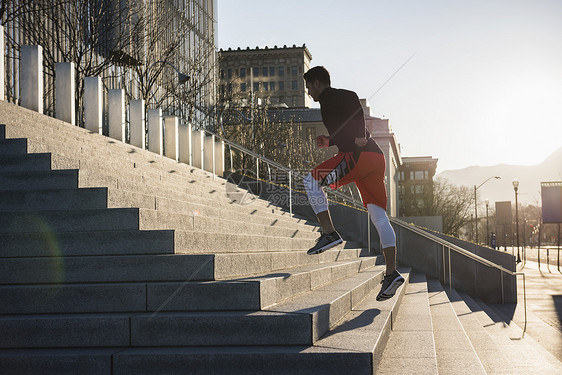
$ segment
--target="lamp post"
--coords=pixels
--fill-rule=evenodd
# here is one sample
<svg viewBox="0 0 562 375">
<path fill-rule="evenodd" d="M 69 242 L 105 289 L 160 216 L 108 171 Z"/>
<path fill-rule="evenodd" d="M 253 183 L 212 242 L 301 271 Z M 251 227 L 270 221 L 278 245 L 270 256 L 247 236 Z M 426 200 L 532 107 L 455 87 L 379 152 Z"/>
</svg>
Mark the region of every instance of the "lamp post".
<svg viewBox="0 0 562 375">
<path fill-rule="evenodd" d="M 512 183 L 514 188 L 515 195 L 516 221 L 516 234 L 517 254 L 517 263 L 520 263 L 521 261 L 519 247 L 519 243 L 518 212 L 518 190 L 519 182 L 517 178 L 515 178 Z"/>
<path fill-rule="evenodd" d="M 486 211 L 486 245 L 490 245 L 489 242 L 489 217 L 488 213 L 489 205 L 489 200 L 487 199 L 485 199 Z"/>
<path fill-rule="evenodd" d="M 501 179 L 501 177 L 499 176 L 492 176 L 487 179 L 479 185 L 478 186 L 474 185 L 474 190 L 475 210 L 474 216 L 475 218 L 475 224 L 476 229 L 475 234 L 475 243 L 479 244 L 478 243 L 478 224 L 477 205 L 477 189 L 478 189 L 491 179 L 495 178 L 496 179 Z"/>
</svg>

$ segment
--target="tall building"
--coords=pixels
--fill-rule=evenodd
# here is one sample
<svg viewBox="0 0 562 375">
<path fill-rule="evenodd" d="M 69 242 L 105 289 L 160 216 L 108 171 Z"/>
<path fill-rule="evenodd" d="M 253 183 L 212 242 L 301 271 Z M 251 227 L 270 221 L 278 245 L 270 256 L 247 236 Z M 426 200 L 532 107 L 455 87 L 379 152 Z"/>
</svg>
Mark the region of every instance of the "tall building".
<svg viewBox="0 0 562 375">
<path fill-rule="evenodd" d="M 433 198 L 433 180 L 436 170 L 438 159 L 428 156 L 421 157 L 402 157 L 402 165 L 399 169 L 399 185 L 398 189 L 400 202 L 400 216 L 428 216 L 428 207 Z"/>
<path fill-rule="evenodd" d="M 204 126 L 213 119 L 212 109 L 216 103 L 217 64 L 216 59 L 216 28 L 217 0 L 76 0 L 72 1 L 46 0 L 36 1 L 14 0 L 7 3 L 2 21 L 6 32 L 6 99 L 16 103 L 19 99 L 18 75 L 19 71 L 19 48 L 24 45 L 40 45 L 43 49 L 43 56 L 45 91 L 44 106 L 46 114 L 54 115 L 54 80 L 56 62 L 74 62 L 76 66 L 77 98 L 77 124 L 82 124 L 83 77 L 88 76 L 101 76 L 105 89 L 124 89 L 127 99 L 145 99 L 148 108 L 161 107 L 165 113 L 177 115 Z M 178 71 L 190 79 L 182 86 L 178 79 Z"/>
<path fill-rule="evenodd" d="M 223 103 L 232 103 L 237 106 L 251 106 L 253 96 L 255 105 L 258 101 L 271 107 L 282 107 L 297 108 L 310 107 L 311 101 L 306 91 L 303 75 L 310 67 L 311 55 L 306 45 L 299 47 L 293 45 L 293 47 L 270 47 L 252 49 L 248 47 L 244 49 L 238 48 L 219 51 L 219 62 L 220 70 L 219 77 L 220 87 L 219 95 Z"/>
</svg>

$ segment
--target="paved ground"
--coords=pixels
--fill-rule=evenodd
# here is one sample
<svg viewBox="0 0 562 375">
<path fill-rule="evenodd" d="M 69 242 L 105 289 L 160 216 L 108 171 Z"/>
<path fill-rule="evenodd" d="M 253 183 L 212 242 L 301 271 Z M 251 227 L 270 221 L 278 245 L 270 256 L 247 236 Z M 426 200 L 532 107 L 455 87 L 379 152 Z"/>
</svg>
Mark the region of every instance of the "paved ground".
<svg viewBox="0 0 562 375">
<path fill-rule="evenodd" d="M 527 333 L 562 362 L 562 273 L 557 270 L 556 263 L 548 271 L 544 262 L 539 270 L 538 262 L 529 260 L 531 256 L 527 256 L 527 261 L 525 265 L 519 264 L 518 271 L 525 272 L 527 301 Z M 501 314 L 504 319 L 511 318 L 520 328 L 524 327 L 523 291 L 522 278 L 518 276 L 518 297 L 519 303 L 516 308 L 512 305 L 493 305 L 492 307 Z"/>
</svg>

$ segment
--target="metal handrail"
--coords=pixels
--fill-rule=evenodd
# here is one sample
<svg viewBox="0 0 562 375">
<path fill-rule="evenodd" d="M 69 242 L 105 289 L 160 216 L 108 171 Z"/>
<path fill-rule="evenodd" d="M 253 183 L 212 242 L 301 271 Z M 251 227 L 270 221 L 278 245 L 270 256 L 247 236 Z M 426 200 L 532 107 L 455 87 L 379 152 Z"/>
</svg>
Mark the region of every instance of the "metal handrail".
<svg viewBox="0 0 562 375">
<path fill-rule="evenodd" d="M 503 272 L 513 276 L 522 276 L 523 280 L 524 304 L 525 321 L 522 335 L 522 339 L 525 335 L 527 324 L 527 317 L 525 275 L 523 272 L 511 271 L 506 268 L 447 241 L 417 227 L 395 218 L 390 218 L 390 221 L 404 228 L 414 232 L 443 246 L 443 253 L 446 246 L 449 250 L 449 281 L 450 293 L 452 290 L 452 273 L 450 251 L 452 250 L 466 257 L 489 267 L 496 268 L 501 272 L 502 292 L 502 302 L 504 302 Z M 204 131 L 227 144 L 230 148 L 234 148 L 245 153 L 259 161 L 275 167 L 288 173 L 289 177 L 289 195 L 293 190 L 291 181 L 293 176 L 304 178 L 302 174 L 298 173 L 291 169 L 254 152 L 221 136 L 210 130 L 196 126 L 196 130 Z M 329 189 L 328 193 L 338 197 L 348 203 L 353 205 L 355 209 L 366 211 L 363 206 L 363 203 L 341 192 Z M 289 201 L 291 216 L 292 214 L 291 197 Z M 368 238 L 370 249 L 370 230 Z M 443 263 L 446 259 L 443 255 Z M 259 173 L 257 177 L 259 180 Z"/>
</svg>

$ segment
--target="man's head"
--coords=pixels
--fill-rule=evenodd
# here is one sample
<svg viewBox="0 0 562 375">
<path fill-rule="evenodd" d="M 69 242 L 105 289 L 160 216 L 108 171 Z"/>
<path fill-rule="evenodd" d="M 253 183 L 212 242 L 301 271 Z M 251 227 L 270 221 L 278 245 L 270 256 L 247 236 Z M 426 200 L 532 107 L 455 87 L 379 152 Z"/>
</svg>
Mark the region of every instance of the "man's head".
<svg viewBox="0 0 562 375">
<path fill-rule="evenodd" d="M 306 87 L 308 91 L 308 94 L 312 97 L 314 101 L 318 101 L 319 97 L 323 90 L 331 85 L 330 76 L 329 72 L 322 66 L 316 66 L 307 71 L 303 76 L 306 82 Z"/>
</svg>

